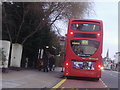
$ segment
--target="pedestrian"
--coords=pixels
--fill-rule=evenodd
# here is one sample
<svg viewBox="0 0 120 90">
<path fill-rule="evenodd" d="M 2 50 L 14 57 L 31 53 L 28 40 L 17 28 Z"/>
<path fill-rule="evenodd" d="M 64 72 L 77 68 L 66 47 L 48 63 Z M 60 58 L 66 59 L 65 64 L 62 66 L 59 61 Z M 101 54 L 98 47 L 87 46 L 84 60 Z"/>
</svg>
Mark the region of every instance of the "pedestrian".
<svg viewBox="0 0 120 90">
<path fill-rule="evenodd" d="M 44 53 L 43 58 L 43 70 L 44 72 L 48 72 L 48 57 L 46 53 Z"/>
<path fill-rule="evenodd" d="M 43 64 L 43 60 L 41 58 L 38 62 L 39 71 L 41 71 L 42 70 L 44 65 Z"/>
<path fill-rule="evenodd" d="M 51 71 L 55 69 L 55 61 L 54 56 L 51 56 L 49 59 L 49 70 Z"/>
</svg>

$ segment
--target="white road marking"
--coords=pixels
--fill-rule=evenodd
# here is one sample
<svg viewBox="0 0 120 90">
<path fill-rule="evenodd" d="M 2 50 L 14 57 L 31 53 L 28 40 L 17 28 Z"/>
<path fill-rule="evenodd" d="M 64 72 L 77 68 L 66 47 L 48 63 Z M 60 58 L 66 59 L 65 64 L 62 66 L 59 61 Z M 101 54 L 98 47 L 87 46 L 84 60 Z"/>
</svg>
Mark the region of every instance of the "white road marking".
<svg viewBox="0 0 120 90">
<path fill-rule="evenodd" d="M 107 86 L 102 80 L 101 78 L 100 80 L 107 89 Z"/>
<path fill-rule="evenodd" d="M 114 76 L 113 74 L 109 74 L 114 77 L 118 77 L 119 76 Z"/>
<path fill-rule="evenodd" d="M 118 74 L 120 74 L 120 72 L 114 71 L 112 71 Z"/>
<path fill-rule="evenodd" d="M 115 71 L 111 71 L 111 72 L 118 73 L 120 72 Z"/>
</svg>

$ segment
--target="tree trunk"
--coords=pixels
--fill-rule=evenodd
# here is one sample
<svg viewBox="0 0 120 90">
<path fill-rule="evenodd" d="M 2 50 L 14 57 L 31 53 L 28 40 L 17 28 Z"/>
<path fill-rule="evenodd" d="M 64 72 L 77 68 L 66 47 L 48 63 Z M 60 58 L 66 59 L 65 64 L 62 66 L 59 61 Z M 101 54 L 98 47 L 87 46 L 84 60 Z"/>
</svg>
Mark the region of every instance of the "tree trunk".
<svg viewBox="0 0 120 90">
<path fill-rule="evenodd" d="M 13 67 L 20 68 L 21 66 L 21 59 L 22 55 L 23 47 L 21 44 L 15 43 L 16 44 L 12 44 L 12 50 L 11 57 L 11 61 L 10 66 Z"/>
</svg>

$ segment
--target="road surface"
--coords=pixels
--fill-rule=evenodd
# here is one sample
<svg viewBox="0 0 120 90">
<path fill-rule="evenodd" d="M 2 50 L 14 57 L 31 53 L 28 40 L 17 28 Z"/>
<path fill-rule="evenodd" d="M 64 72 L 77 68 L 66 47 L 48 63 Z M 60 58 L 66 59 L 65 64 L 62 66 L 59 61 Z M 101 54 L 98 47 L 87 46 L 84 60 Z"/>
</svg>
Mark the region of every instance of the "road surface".
<svg viewBox="0 0 120 90">
<path fill-rule="evenodd" d="M 102 72 L 102 78 L 101 78 L 105 84 L 106 84 L 108 88 L 118 88 L 118 81 L 120 81 L 120 72 L 113 71 L 107 70 L 106 70 Z M 119 76 L 119 77 L 118 78 L 118 76 Z M 120 88 L 120 87 L 119 86 L 119 88 Z"/>
<path fill-rule="evenodd" d="M 61 89 L 66 88 L 85 88 L 82 90 L 86 89 L 84 90 L 95 90 L 91 88 L 101 88 L 103 90 L 117 90 L 119 89 L 115 89 L 114 88 L 118 88 L 118 79 L 120 80 L 120 78 L 118 78 L 118 74 L 119 76 L 120 74 L 120 73 L 114 71 L 110 71 L 106 70 L 102 72 L 102 78 L 98 81 L 93 80 L 88 78 L 87 79 L 85 78 L 74 78 L 76 77 L 68 79 L 67 79 L 63 77 L 61 76 L 63 76 L 63 72 L 61 72 L 61 68 L 57 68 L 55 71 L 49 72 L 44 72 L 36 70 L 27 70 L 15 71 L 11 70 L 7 73 L 2 74 L 2 78 L 0 78 L 0 80 L 2 83 L 2 88 L 63 88 Z M 109 88 L 113 88 L 113 89 L 107 89 Z"/>
<path fill-rule="evenodd" d="M 108 90 L 108 88 L 113 88 L 113 90 L 119 90 L 117 89 L 118 87 L 118 78 L 120 81 L 120 77 L 119 79 L 118 76 L 120 73 L 119 73 L 115 71 L 111 71 L 106 70 L 102 71 L 102 78 L 98 81 L 92 80 L 94 79 L 86 78 L 79 78 L 73 77 L 69 79 L 64 79 L 55 86 L 52 88 L 57 88 L 55 87 L 62 88 L 103 88 L 101 89 L 105 88 L 103 89 Z"/>
</svg>

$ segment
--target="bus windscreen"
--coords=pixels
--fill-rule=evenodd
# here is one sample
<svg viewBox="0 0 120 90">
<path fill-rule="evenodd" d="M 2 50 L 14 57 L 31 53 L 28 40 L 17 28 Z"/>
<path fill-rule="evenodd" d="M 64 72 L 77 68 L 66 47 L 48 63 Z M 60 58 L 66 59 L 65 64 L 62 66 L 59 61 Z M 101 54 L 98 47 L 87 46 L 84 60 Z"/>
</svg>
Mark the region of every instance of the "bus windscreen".
<svg viewBox="0 0 120 90">
<path fill-rule="evenodd" d="M 75 40 L 71 40 L 71 47 L 73 51 L 77 56 L 84 57 L 89 57 L 93 55 L 97 50 L 99 46 L 100 43 L 98 41 L 92 40 L 85 40 L 81 39 L 77 39 Z"/>
</svg>

